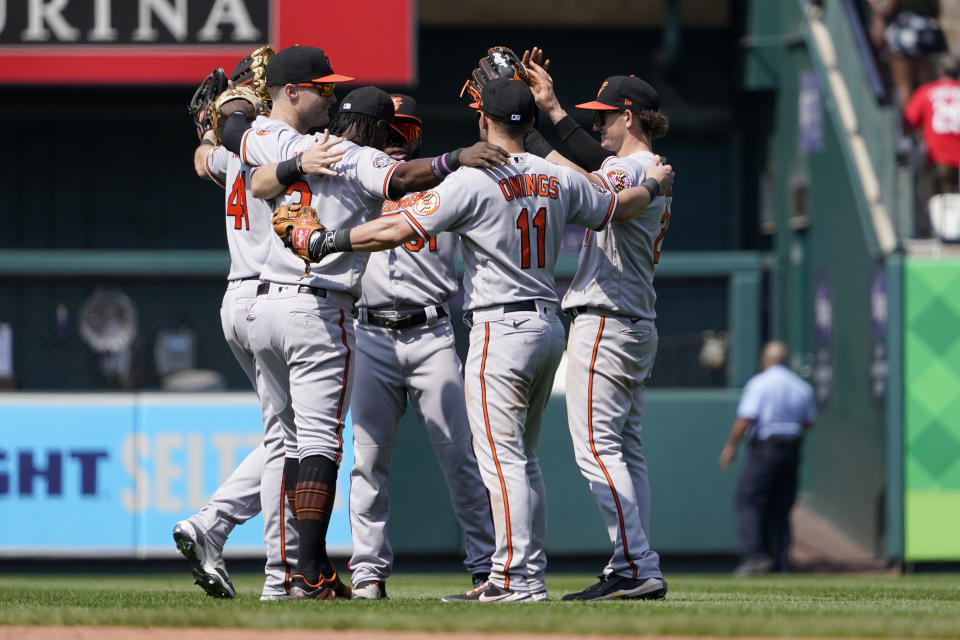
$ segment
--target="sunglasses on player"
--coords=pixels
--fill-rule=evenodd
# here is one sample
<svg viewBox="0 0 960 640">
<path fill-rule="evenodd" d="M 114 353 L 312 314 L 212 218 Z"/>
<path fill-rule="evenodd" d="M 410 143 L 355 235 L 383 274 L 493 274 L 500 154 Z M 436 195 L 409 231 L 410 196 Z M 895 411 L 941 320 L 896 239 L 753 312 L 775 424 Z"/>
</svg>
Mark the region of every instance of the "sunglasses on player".
<svg viewBox="0 0 960 640">
<path fill-rule="evenodd" d="M 626 110 L 622 109 L 616 109 L 615 111 L 611 110 L 596 110 L 593 112 L 594 124 L 598 127 L 602 127 L 605 123 L 607 114 L 612 113 L 622 113 Z"/>
<path fill-rule="evenodd" d="M 413 122 L 396 121 L 390 124 L 392 131 L 392 138 L 398 141 L 402 138 L 402 142 L 411 142 L 421 136 L 421 125 Z"/>
<path fill-rule="evenodd" d="M 303 83 L 297 83 L 296 86 L 316 89 L 322 97 L 328 97 L 333 95 L 336 85 L 335 83 L 320 83 L 307 82 Z"/>
</svg>

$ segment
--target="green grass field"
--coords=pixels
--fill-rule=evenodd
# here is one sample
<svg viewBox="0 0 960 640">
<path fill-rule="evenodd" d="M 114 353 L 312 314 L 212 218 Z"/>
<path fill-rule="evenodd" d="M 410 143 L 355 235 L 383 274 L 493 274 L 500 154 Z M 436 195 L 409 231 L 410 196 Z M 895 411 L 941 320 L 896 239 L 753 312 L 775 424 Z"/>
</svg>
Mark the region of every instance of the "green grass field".
<svg viewBox="0 0 960 640">
<path fill-rule="evenodd" d="M 391 601 L 258 602 L 261 575 L 245 574 L 234 576 L 239 595 L 235 600 L 212 600 L 191 584 L 188 573 L 150 576 L 73 575 L 63 577 L 0 575 L 0 625 L 89 625 L 338 629 L 515 632 L 615 635 L 663 635 L 960 638 L 960 574 L 944 574 L 911 576 L 814 574 L 738 579 L 726 576 L 689 574 L 668 576 L 670 591 L 665 602 L 560 603 L 561 594 L 580 589 L 594 580 L 586 574 L 552 574 L 546 583 L 554 600 L 545 603 L 488 605 L 440 603 L 438 597 L 467 588 L 465 576 L 454 574 L 412 574 L 392 576 L 388 584 Z"/>
</svg>

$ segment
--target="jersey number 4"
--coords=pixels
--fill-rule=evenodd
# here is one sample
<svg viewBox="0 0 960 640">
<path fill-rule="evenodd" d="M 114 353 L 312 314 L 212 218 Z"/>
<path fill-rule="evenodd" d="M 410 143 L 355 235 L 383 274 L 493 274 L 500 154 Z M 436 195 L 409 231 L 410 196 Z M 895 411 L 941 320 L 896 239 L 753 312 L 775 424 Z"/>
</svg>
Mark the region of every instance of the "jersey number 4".
<svg viewBox="0 0 960 640">
<path fill-rule="evenodd" d="M 246 200 L 245 179 L 245 175 L 242 171 L 238 173 L 227 202 L 226 215 L 235 217 L 235 222 L 234 229 L 240 230 L 242 229 L 249 230 L 249 223 Z"/>
<path fill-rule="evenodd" d="M 531 252 L 530 223 L 528 208 L 523 208 L 518 216 L 516 226 L 520 231 L 521 253 L 521 267 L 528 270 L 531 266 Z M 540 208 L 533 217 L 532 224 L 536 228 L 537 244 L 537 264 L 538 268 L 544 268 L 545 262 L 546 208 Z"/>
</svg>

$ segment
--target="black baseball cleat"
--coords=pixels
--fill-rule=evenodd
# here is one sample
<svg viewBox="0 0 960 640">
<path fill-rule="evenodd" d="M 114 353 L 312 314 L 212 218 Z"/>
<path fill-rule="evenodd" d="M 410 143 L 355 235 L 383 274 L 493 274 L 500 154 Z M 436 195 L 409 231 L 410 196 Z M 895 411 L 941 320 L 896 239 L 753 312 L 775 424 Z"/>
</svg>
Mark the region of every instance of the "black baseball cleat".
<svg viewBox="0 0 960 640">
<path fill-rule="evenodd" d="M 386 591 L 384 582 L 377 580 L 367 580 L 355 585 L 352 590 L 351 599 L 376 600 L 388 600 L 389 598 Z"/>
<path fill-rule="evenodd" d="M 472 581 L 473 587 L 477 587 L 487 582 L 489 578 L 489 572 L 480 572 L 472 574 Z"/>
<path fill-rule="evenodd" d="M 302 575 L 294 575 L 291 582 L 290 598 L 297 600 L 317 599 L 322 600 L 327 600 L 336 599 L 336 595 L 332 589 L 328 587 L 322 577 L 317 585 L 308 583 Z"/>
<path fill-rule="evenodd" d="M 220 598 L 233 598 L 237 595 L 231 582 L 222 557 L 222 551 L 209 542 L 201 531 L 188 520 L 184 520 L 177 523 L 173 530 L 173 537 L 176 543 L 178 551 L 186 558 L 192 570 L 195 581 L 209 596 Z"/>
<path fill-rule="evenodd" d="M 352 599 L 352 589 L 341 581 L 335 570 L 333 576 L 328 578 L 321 575 L 322 585 L 333 592 L 333 593 L 337 599 Z"/>
<path fill-rule="evenodd" d="M 605 576 L 599 576 L 599 582 L 580 592 L 566 594 L 561 599 L 565 601 L 582 601 L 616 599 L 634 599 L 657 600 L 664 599 L 667 592 L 667 583 L 661 578 L 632 579 L 615 574 Z"/>
</svg>

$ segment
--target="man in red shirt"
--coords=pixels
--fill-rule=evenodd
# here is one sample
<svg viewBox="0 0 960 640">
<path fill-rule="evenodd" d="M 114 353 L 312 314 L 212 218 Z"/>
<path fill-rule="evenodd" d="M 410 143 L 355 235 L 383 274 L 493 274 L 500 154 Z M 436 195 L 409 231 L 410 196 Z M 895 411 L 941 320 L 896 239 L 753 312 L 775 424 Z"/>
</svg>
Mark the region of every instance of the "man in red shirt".
<svg viewBox="0 0 960 640">
<path fill-rule="evenodd" d="M 944 54 L 937 62 L 938 80 L 921 86 L 912 95 L 904 111 L 905 122 L 912 128 L 922 127 L 924 140 L 928 151 L 928 161 L 933 164 L 934 182 L 934 193 L 957 192 L 959 179 L 958 170 L 960 166 L 960 79 L 960 60 L 949 54 Z"/>
</svg>

